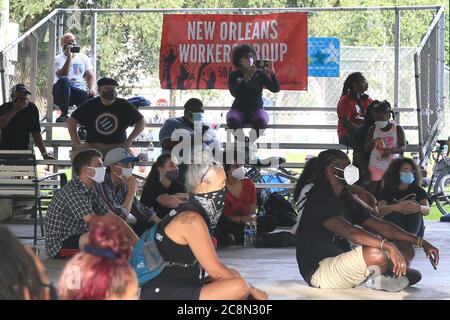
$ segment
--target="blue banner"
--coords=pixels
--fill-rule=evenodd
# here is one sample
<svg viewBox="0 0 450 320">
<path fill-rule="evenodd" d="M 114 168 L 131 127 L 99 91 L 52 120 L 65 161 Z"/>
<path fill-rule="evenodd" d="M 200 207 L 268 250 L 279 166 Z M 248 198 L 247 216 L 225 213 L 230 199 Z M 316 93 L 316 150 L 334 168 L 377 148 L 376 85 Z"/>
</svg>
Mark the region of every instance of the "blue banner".
<svg viewBox="0 0 450 320">
<path fill-rule="evenodd" d="M 308 77 L 339 77 L 340 73 L 340 42 L 338 38 L 310 37 L 308 40 Z"/>
</svg>

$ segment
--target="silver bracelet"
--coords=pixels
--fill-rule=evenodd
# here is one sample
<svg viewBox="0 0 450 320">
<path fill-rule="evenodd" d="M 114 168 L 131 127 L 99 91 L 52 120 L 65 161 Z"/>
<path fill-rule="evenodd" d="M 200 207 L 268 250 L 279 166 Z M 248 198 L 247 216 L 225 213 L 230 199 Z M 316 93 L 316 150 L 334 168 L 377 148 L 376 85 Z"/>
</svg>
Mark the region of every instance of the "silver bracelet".
<svg viewBox="0 0 450 320">
<path fill-rule="evenodd" d="M 383 246 L 386 240 L 387 239 L 383 239 L 383 241 L 381 243 L 380 250 L 383 251 Z"/>
</svg>

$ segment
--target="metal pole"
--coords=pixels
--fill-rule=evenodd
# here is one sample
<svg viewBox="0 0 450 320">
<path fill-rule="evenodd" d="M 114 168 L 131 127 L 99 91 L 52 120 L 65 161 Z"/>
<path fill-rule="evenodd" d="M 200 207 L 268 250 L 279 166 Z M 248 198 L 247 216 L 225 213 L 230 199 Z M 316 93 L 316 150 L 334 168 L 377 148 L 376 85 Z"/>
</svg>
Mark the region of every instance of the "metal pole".
<svg viewBox="0 0 450 320">
<path fill-rule="evenodd" d="M 31 62 L 30 79 L 31 99 L 32 101 L 36 101 L 37 86 L 37 82 L 36 77 L 37 79 L 38 57 L 38 40 L 35 34 L 33 32 L 30 36 L 30 46 Z"/>
<path fill-rule="evenodd" d="M 54 65 L 54 61 L 56 53 L 56 47 L 57 43 L 56 36 L 56 24 L 51 19 L 48 21 L 49 35 L 48 62 L 47 85 L 47 121 L 52 123 L 53 119 L 53 99 L 52 92 L 54 81 L 55 74 Z M 52 128 L 50 127 L 47 132 L 47 139 L 52 139 Z"/>
<path fill-rule="evenodd" d="M 422 115 L 421 102 L 420 81 L 419 58 L 419 54 L 415 52 L 414 57 L 415 80 L 416 92 L 417 113 L 418 127 L 418 140 L 419 152 L 420 164 L 423 165 L 425 164 L 423 145 L 423 126 Z"/>
<path fill-rule="evenodd" d="M 395 16 L 394 35 L 394 39 L 395 53 L 394 51 L 395 59 L 394 66 L 395 70 L 394 75 L 394 110 L 399 107 L 399 84 L 400 62 L 400 40 L 401 42 L 400 35 L 400 12 L 396 7 L 395 12 Z M 396 118 L 396 123 L 399 124 L 400 120 L 400 113 Z"/>
<path fill-rule="evenodd" d="M 96 12 L 92 12 L 91 19 L 91 38 L 90 53 L 90 57 L 94 72 L 94 77 L 96 77 L 97 73 L 97 62 L 96 64 L 97 58 L 97 14 Z"/>
<path fill-rule="evenodd" d="M 1 81 L 2 99 L 3 103 L 6 103 L 6 81 L 5 77 L 6 77 L 5 73 L 5 69 L 4 65 L 5 61 L 5 57 L 3 52 L 0 52 L 0 73 Z"/>
</svg>

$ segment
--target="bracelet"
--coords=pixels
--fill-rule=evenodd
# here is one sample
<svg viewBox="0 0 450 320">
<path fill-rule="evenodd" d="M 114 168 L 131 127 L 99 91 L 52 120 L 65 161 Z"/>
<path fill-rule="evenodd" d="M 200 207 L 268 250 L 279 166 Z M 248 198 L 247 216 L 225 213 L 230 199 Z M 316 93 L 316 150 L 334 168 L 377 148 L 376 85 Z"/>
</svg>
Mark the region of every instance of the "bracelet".
<svg viewBox="0 0 450 320">
<path fill-rule="evenodd" d="M 423 238 L 422 237 L 418 237 L 417 241 L 417 245 L 420 249 L 422 247 L 423 243 Z"/>
<path fill-rule="evenodd" d="M 383 246 L 386 241 L 386 239 L 382 239 L 384 240 L 381 242 L 380 250 L 383 251 Z"/>
</svg>

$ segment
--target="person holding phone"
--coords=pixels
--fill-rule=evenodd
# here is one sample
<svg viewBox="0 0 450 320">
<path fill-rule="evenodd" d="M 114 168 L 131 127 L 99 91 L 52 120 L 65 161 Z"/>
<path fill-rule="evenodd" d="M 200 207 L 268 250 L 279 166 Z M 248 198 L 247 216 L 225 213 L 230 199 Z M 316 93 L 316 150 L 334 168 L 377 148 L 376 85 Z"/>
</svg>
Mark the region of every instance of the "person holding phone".
<svg viewBox="0 0 450 320">
<path fill-rule="evenodd" d="M 263 87 L 275 93 L 280 91 L 280 84 L 276 76 L 273 62 L 268 60 L 263 60 L 265 64 L 260 63 L 258 68 L 255 63 L 257 58 L 253 47 L 247 44 L 235 46 L 232 52 L 232 63 L 236 69 L 230 73 L 228 84 L 230 92 L 235 99 L 229 112 L 226 118 L 227 124 L 230 129 L 241 129 L 244 125 L 249 124 L 256 132 L 256 137 L 259 137 L 263 130 L 267 128 L 269 117 L 268 113 L 264 109 L 262 95 Z"/>
<path fill-rule="evenodd" d="M 75 36 L 71 33 L 66 33 L 61 38 L 61 42 L 62 52 L 56 56 L 54 62 L 55 76 L 52 94 L 53 96 L 54 104 L 58 106 L 61 111 L 61 115 L 56 120 L 56 122 L 67 122 L 69 106 L 73 105 L 78 106 L 90 98 L 96 95 L 96 83 L 93 67 L 89 57 L 80 52 L 80 47 L 76 45 L 76 41 Z"/>
</svg>

